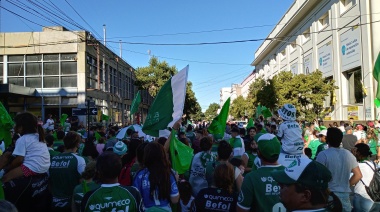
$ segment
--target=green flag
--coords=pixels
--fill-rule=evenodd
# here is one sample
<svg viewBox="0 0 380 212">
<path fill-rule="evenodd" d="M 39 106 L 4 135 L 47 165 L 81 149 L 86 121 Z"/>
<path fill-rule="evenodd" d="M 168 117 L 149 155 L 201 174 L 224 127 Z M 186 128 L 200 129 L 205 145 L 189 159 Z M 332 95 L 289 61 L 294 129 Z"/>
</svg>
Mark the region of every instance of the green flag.
<svg viewBox="0 0 380 212">
<path fill-rule="evenodd" d="M 190 147 L 184 144 L 176 138 L 175 134 L 178 134 L 176 133 L 171 133 L 170 146 L 170 153 L 172 164 L 172 168 L 180 174 L 184 174 L 185 172 L 189 170 L 193 156 L 193 149 Z"/>
<path fill-rule="evenodd" d="M 170 79 L 163 85 L 158 93 L 149 109 L 149 111 L 143 126 L 142 131 L 147 134 L 155 137 L 159 137 L 159 133 L 168 128 L 173 126 L 176 122 L 182 118 L 183 112 L 186 93 L 186 88 L 188 72 L 189 66 L 187 66 L 179 72 Z"/>
<path fill-rule="evenodd" d="M 253 118 L 249 118 L 248 124 L 247 124 L 246 128 L 248 129 L 252 127 L 254 127 L 254 125 Z"/>
<path fill-rule="evenodd" d="M 101 119 L 107 121 L 109 120 L 109 116 L 104 114 L 102 114 Z"/>
<path fill-rule="evenodd" d="M 139 106 L 141 102 L 141 97 L 140 92 L 139 90 L 132 102 L 131 107 L 130 115 L 132 115 L 138 111 Z"/>
<path fill-rule="evenodd" d="M 61 113 L 60 122 L 61 126 L 64 127 L 64 125 L 68 116 L 68 115 L 63 113 L 62 115 Z"/>
<path fill-rule="evenodd" d="M 373 71 L 373 76 L 378 83 L 377 84 L 377 88 L 375 102 L 376 107 L 379 107 L 380 105 L 380 81 L 379 83 L 380 77 L 380 51 L 377 58 L 378 59 L 376 59 Z"/>
<path fill-rule="evenodd" d="M 12 138 L 10 130 L 14 127 L 14 123 L 12 119 L 7 111 L 1 102 L 0 103 L 0 140 L 4 141 L 5 147 L 8 147 L 12 142 Z"/>
<path fill-rule="evenodd" d="M 212 121 L 209 127 L 208 126 L 208 131 L 216 137 L 219 138 L 221 137 L 222 139 L 224 136 L 225 131 L 226 127 L 226 124 L 229 112 L 230 104 L 230 98 L 228 98 L 226 102 L 224 104 L 220 112 Z"/>
<path fill-rule="evenodd" d="M 99 140 L 101 137 L 101 135 L 97 132 L 94 133 L 96 140 L 96 141 L 100 141 Z"/>
<path fill-rule="evenodd" d="M 265 119 L 266 118 L 272 117 L 272 114 L 270 110 L 264 106 L 261 107 L 261 112 Z"/>
<path fill-rule="evenodd" d="M 258 105 L 256 109 L 256 119 L 260 117 L 259 116 L 263 113 L 262 112 L 261 113 L 262 109 L 261 105 Z"/>
</svg>

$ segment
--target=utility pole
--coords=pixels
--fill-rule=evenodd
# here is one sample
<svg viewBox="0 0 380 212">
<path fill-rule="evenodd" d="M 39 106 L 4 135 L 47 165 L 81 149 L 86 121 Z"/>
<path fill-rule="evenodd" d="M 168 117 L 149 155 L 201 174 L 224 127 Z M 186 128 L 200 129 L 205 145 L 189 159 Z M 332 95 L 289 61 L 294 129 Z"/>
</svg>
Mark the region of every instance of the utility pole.
<svg viewBox="0 0 380 212">
<path fill-rule="evenodd" d="M 119 47 L 120 51 L 119 56 L 122 60 L 122 42 L 123 41 L 119 40 Z"/>
</svg>

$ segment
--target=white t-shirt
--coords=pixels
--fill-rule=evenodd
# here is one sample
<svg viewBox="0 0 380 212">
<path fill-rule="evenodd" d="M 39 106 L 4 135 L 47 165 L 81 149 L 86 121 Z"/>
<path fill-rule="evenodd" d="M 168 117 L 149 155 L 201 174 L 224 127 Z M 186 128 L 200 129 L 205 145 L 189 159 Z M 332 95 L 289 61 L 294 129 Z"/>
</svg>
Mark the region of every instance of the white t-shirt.
<svg viewBox="0 0 380 212">
<path fill-rule="evenodd" d="M 50 118 L 46 121 L 47 127 L 47 129 L 52 130 L 54 129 L 54 120 Z"/>
<path fill-rule="evenodd" d="M 27 167 L 32 171 L 36 173 L 45 173 L 49 170 L 50 164 L 50 155 L 47 146 L 44 142 L 39 142 L 39 136 L 36 132 L 36 134 L 26 134 L 21 137 L 16 141 L 15 148 L 12 155 L 19 156 L 23 156 L 24 158 L 23 164 Z"/>
<path fill-rule="evenodd" d="M 356 193 L 367 199 L 371 200 L 372 201 L 370 197 L 366 191 L 364 184 L 363 186 L 363 181 L 366 186 L 369 186 L 374 174 L 374 172 L 371 168 L 372 166 L 373 170 L 375 168 L 373 163 L 370 161 L 365 161 L 363 162 L 358 164 L 363 177 L 362 178 L 356 185 L 354 189 L 354 193 Z"/>
<path fill-rule="evenodd" d="M 302 130 L 299 125 L 296 121 L 284 121 L 279 127 L 278 131 L 277 136 L 281 138 L 282 145 L 282 149 L 287 153 L 292 154 L 302 154 L 303 152 L 304 143 L 302 137 Z"/>
</svg>

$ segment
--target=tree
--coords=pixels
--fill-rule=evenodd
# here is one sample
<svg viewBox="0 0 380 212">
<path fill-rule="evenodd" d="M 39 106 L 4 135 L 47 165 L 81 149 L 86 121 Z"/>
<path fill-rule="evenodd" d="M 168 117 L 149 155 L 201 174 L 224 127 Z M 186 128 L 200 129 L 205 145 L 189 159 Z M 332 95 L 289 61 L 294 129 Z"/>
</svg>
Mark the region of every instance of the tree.
<svg viewBox="0 0 380 212">
<path fill-rule="evenodd" d="M 259 92 L 263 89 L 266 83 L 266 82 L 262 77 L 258 77 L 249 87 L 249 92 L 247 98 L 247 113 L 248 117 L 252 117 L 256 112 L 256 108 L 260 102 L 258 98 L 258 96 Z"/>
<path fill-rule="evenodd" d="M 277 109 L 277 94 L 276 89 L 274 85 L 274 81 L 271 79 L 267 79 L 269 80 L 265 81 L 265 84 L 263 88 L 257 92 L 257 100 L 256 102 L 263 106 L 265 106 L 269 109 L 273 111 L 276 107 Z"/>
<path fill-rule="evenodd" d="M 208 108 L 205 112 L 204 115 L 205 115 L 205 119 L 209 121 L 211 121 L 215 116 L 216 118 L 217 114 L 219 108 L 219 104 L 215 103 L 211 103 Z"/>
<path fill-rule="evenodd" d="M 280 107 L 284 104 L 288 103 L 293 104 L 296 108 L 298 117 L 310 121 L 319 116 L 323 108 L 323 103 L 326 96 L 328 96 L 329 92 L 332 92 L 339 87 L 334 86 L 334 80 L 327 81 L 322 75 L 322 72 L 317 70 L 308 75 L 302 74 L 294 75 L 290 72 L 282 72 L 277 75 L 273 78 L 274 85 L 278 101 L 276 106 Z"/>
<path fill-rule="evenodd" d="M 152 97 L 155 97 L 160 89 L 164 83 L 170 79 L 171 77 L 177 73 L 177 68 L 174 66 L 170 66 L 166 61 L 160 62 L 156 57 L 152 57 L 149 62 L 149 66 L 145 67 L 138 67 L 136 70 L 135 75 L 136 73 L 136 78 L 135 85 L 139 87 L 139 89 L 146 89 Z"/>
<path fill-rule="evenodd" d="M 136 77 L 135 85 L 139 87 L 140 90 L 146 89 L 152 97 L 156 96 L 158 92 L 164 84 L 166 82 L 174 75 L 178 72 L 176 66 L 170 66 L 166 61 L 159 61 L 156 57 L 152 57 L 149 62 L 149 66 L 137 68 L 135 73 Z M 191 118 L 192 114 L 197 114 L 201 109 L 201 108 L 195 96 L 195 94 L 192 90 L 192 82 L 187 82 L 185 102 L 184 109 L 183 113 L 189 118 Z"/>
<path fill-rule="evenodd" d="M 230 116 L 231 114 L 234 118 L 239 120 L 246 115 L 247 111 L 247 103 L 243 96 L 238 96 L 237 98 L 232 101 L 230 108 Z"/>
<path fill-rule="evenodd" d="M 184 113 L 188 119 L 190 119 L 201 110 L 201 108 L 195 96 L 195 94 L 192 89 L 192 84 L 191 82 L 187 82 L 186 93 L 186 95 L 184 107 Z"/>
<path fill-rule="evenodd" d="M 194 121 L 203 121 L 205 118 L 205 116 L 201 109 L 201 108 L 199 105 L 200 109 L 196 114 L 192 114 L 191 117 L 193 120 Z"/>
</svg>

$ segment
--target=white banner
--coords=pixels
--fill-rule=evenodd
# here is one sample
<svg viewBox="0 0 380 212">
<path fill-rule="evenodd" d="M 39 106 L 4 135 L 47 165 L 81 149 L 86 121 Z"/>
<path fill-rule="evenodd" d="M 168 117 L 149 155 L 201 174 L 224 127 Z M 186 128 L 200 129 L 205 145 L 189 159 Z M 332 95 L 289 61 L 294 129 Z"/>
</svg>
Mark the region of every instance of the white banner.
<svg viewBox="0 0 380 212">
<path fill-rule="evenodd" d="M 303 68 L 304 66 L 304 72 L 305 74 L 309 74 L 315 70 L 313 70 L 312 61 L 312 53 L 310 53 L 310 54 L 304 57 Z"/>
<path fill-rule="evenodd" d="M 319 62 L 318 60 L 319 66 L 319 70 L 323 73 L 323 77 L 328 77 L 333 75 L 332 64 L 333 55 L 332 54 L 332 41 L 330 41 L 328 42 L 320 47 L 319 46 L 318 52 Z"/>
<path fill-rule="evenodd" d="M 360 28 L 358 27 L 352 27 L 352 28 L 344 32 L 340 35 L 341 59 L 342 63 L 342 72 L 345 71 L 349 70 L 356 67 L 361 66 L 361 60 L 360 58 L 361 54 L 360 33 Z"/>
</svg>

